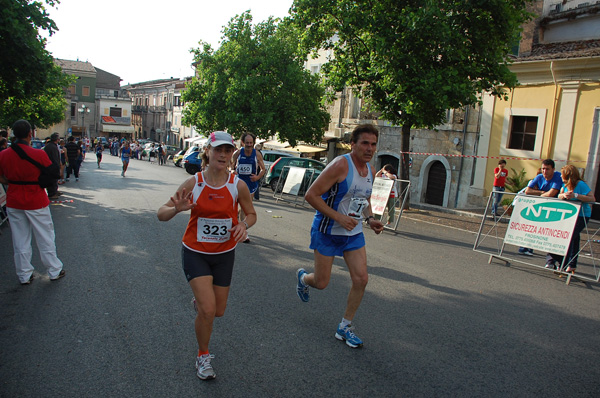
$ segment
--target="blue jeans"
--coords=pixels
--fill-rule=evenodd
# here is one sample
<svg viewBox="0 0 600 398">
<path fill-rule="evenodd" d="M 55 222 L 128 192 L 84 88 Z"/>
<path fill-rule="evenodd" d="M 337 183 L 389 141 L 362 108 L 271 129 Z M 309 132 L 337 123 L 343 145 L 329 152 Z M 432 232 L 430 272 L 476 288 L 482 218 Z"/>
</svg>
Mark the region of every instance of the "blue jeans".
<svg viewBox="0 0 600 398">
<path fill-rule="evenodd" d="M 502 199 L 503 195 L 502 193 L 494 193 L 492 209 L 494 214 L 498 213 L 497 212 L 498 206 L 500 203 Z M 505 187 L 498 187 L 494 186 L 493 188 L 493 192 L 504 192 L 505 191 Z"/>
</svg>

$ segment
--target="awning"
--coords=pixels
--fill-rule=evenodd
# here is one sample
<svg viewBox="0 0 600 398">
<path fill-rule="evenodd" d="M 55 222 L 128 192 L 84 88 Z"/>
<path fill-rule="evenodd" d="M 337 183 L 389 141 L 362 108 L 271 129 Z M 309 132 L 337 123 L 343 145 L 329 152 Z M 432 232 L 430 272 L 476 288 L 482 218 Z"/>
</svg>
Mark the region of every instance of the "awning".
<svg viewBox="0 0 600 398">
<path fill-rule="evenodd" d="M 284 149 L 287 151 L 301 153 L 311 153 L 326 152 L 327 150 L 326 148 L 304 145 L 298 145 L 295 147 L 288 147 Z"/>
<path fill-rule="evenodd" d="M 289 147 L 289 143 L 287 141 L 282 143 L 276 140 L 269 140 L 271 141 L 267 141 L 263 142 L 263 149 L 268 150 L 287 150 L 284 148 Z"/>
<path fill-rule="evenodd" d="M 268 150 L 277 150 L 286 152 L 299 153 L 312 153 L 325 152 L 328 150 L 325 148 L 315 146 L 307 145 L 300 144 L 295 147 L 291 147 L 288 141 L 282 143 L 276 140 L 272 140 L 270 141 L 265 141 L 263 144 L 263 149 Z"/>
<path fill-rule="evenodd" d="M 208 140 L 208 138 L 202 137 L 198 137 L 197 139 L 190 142 L 191 145 L 200 146 L 204 145 Z"/>
<path fill-rule="evenodd" d="M 193 136 L 195 137 L 186 138 L 184 141 L 184 142 L 189 143 L 200 140 L 204 139 L 208 139 L 206 137 L 200 136 Z"/>
<path fill-rule="evenodd" d="M 101 132 L 114 133 L 124 133 L 133 134 L 134 132 L 134 127 L 132 126 L 115 125 L 109 124 L 101 124 L 101 128 L 100 130 Z"/>
</svg>

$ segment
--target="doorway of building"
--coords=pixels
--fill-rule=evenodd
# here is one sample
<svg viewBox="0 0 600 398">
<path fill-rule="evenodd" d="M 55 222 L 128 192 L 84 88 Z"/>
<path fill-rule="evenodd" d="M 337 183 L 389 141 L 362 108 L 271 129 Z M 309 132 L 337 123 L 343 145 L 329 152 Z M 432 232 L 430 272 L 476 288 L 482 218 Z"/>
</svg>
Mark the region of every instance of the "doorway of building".
<svg viewBox="0 0 600 398">
<path fill-rule="evenodd" d="M 425 196 L 425 203 L 436 205 L 443 206 L 445 185 L 446 185 L 446 168 L 440 161 L 436 161 L 431 164 L 428 174 L 427 184 Z"/>
<path fill-rule="evenodd" d="M 379 166 L 376 171 L 378 171 L 382 169 L 386 164 L 390 164 L 396 169 L 398 174 L 400 173 L 399 168 L 399 160 L 397 157 L 389 155 L 382 155 L 380 156 L 379 157 Z"/>
</svg>

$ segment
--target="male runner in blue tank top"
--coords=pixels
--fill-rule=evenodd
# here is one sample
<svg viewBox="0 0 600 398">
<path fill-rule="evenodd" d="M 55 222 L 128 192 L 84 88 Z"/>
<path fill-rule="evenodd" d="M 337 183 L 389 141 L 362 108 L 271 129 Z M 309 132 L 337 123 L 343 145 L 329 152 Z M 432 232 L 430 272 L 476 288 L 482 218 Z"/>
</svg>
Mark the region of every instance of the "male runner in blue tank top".
<svg viewBox="0 0 600 398">
<path fill-rule="evenodd" d="M 232 161 L 234 168 L 240 179 L 246 183 L 253 199 L 261 179 L 265 173 L 265 167 L 262 155 L 260 151 L 257 152 L 255 148 L 255 136 L 250 133 L 244 133 L 241 137 L 241 143 L 242 147 L 233 154 Z M 246 238 L 243 242 L 246 243 L 250 243 L 250 239 Z M 243 213 L 240 207 L 240 216 L 243 220 Z"/>
<path fill-rule="evenodd" d="M 352 323 L 353 318 L 362 300 L 368 279 L 366 251 L 362 225 L 363 218 L 376 235 L 382 232 L 384 225 L 373 217 L 370 201 L 374 177 L 374 173 L 369 163 L 376 150 L 378 135 L 378 131 L 375 126 L 368 124 L 356 126 L 351 135 L 351 153 L 339 157 L 329 164 L 310 187 L 305 196 L 306 200 L 317 210 L 312 224 L 310 248 L 314 250 L 314 273 L 308 273 L 301 267 L 297 272 L 297 293 L 300 299 L 305 302 L 309 301 L 309 287 L 323 289 L 328 285 L 335 256 L 343 257 L 350 272 L 352 284 L 343 318 L 337 329 L 335 337 L 353 348 L 361 347 L 364 342 L 354 334 Z"/>
</svg>

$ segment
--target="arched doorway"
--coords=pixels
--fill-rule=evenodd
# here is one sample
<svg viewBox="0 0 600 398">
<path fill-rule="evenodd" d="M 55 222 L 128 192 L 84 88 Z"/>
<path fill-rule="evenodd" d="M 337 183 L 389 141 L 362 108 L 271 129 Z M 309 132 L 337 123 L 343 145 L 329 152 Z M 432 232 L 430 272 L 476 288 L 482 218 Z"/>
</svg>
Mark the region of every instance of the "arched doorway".
<svg viewBox="0 0 600 398">
<path fill-rule="evenodd" d="M 377 171 L 382 169 L 381 168 L 387 164 L 391 164 L 397 171 L 398 174 L 399 172 L 399 160 L 396 156 L 388 155 L 380 155 L 379 158 L 379 164 L 377 170 Z"/>
<path fill-rule="evenodd" d="M 444 205 L 444 195 L 447 177 L 446 174 L 446 168 L 440 161 L 436 161 L 431 164 L 428 174 L 426 191 L 425 196 L 425 203 L 442 206 Z"/>
</svg>

